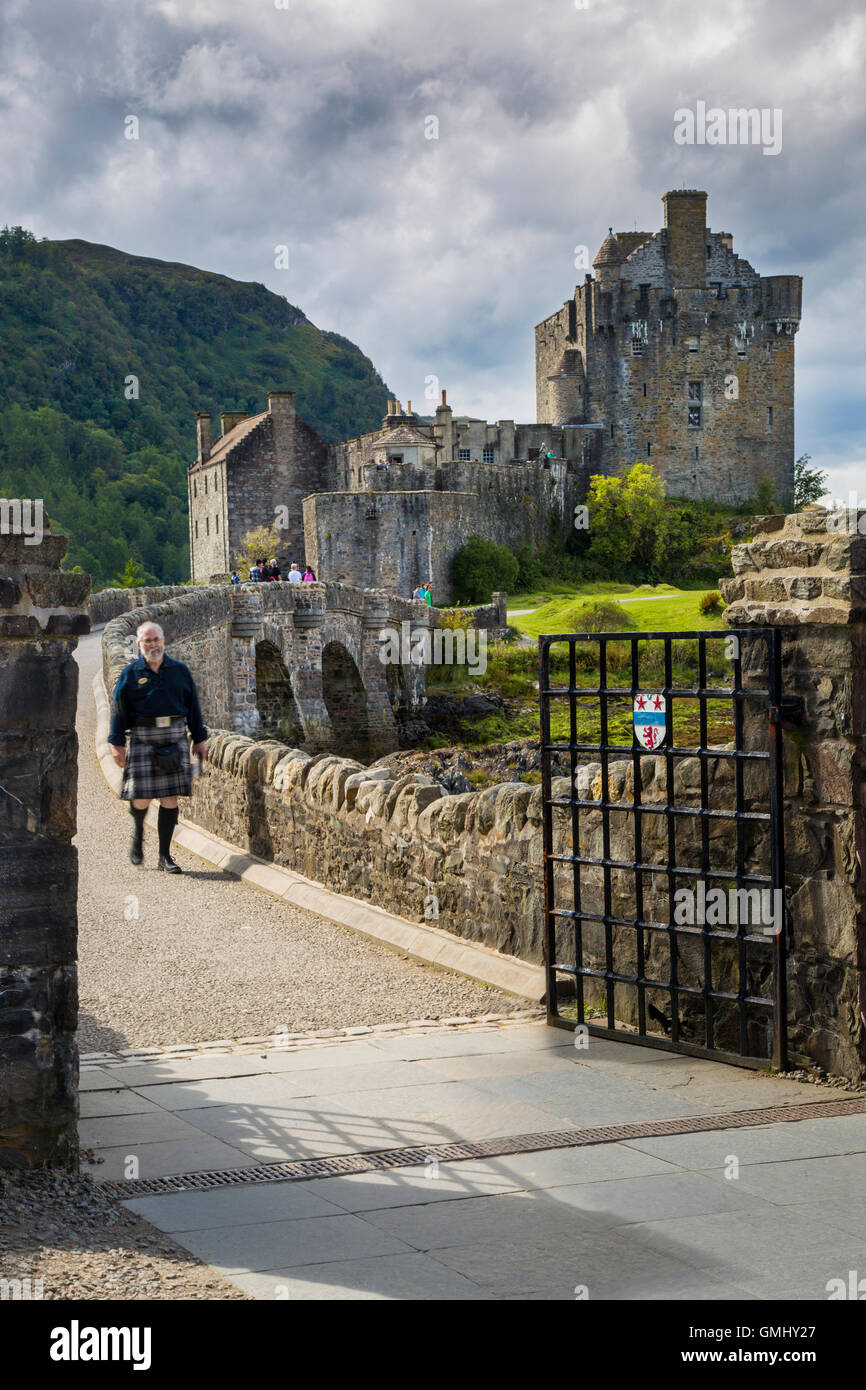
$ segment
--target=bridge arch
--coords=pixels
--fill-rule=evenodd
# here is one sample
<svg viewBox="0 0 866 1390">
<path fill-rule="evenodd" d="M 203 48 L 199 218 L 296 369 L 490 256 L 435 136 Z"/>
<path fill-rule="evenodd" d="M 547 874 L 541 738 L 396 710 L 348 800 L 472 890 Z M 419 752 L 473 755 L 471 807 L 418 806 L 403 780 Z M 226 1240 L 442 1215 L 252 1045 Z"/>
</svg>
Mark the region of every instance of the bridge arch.
<svg viewBox="0 0 866 1390">
<path fill-rule="evenodd" d="M 323 643 L 321 661 L 322 693 L 333 733 L 334 746 L 357 757 L 361 757 L 370 751 L 367 693 L 358 663 L 346 645 L 333 636 Z"/>
</svg>

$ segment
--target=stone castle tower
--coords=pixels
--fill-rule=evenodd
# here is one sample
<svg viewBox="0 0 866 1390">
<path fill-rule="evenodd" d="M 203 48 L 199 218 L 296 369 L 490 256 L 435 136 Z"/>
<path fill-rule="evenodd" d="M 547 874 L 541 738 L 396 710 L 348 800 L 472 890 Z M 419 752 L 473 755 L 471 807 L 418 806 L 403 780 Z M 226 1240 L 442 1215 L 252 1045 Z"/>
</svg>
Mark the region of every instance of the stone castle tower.
<svg viewBox="0 0 866 1390">
<path fill-rule="evenodd" d="M 195 581 L 230 572 L 248 531 L 262 526 L 273 527 L 279 508 L 286 508 L 289 520 L 276 556 L 285 571 L 293 561 L 300 563 L 305 559 L 302 499 L 330 487 L 332 468 L 329 445 L 296 416 L 294 391 L 270 391 L 267 410 L 252 417 L 241 412 L 221 413 L 221 435 L 212 446 L 210 414 L 197 413 L 197 458 L 188 470 L 191 577 Z"/>
<path fill-rule="evenodd" d="M 794 463 L 794 339 L 801 317 L 802 277 L 791 275 L 763 277 L 734 252 L 732 235 L 707 229 L 705 191 L 683 190 L 664 194 L 665 227 L 657 232 L 611 232 L 594 259 L 595 279 L 589 273 L 563 307 L 536 327 L 536 419 L 556 425 L 581 424 L 587 429 L 585 461 L 594 473 L 613 474 L 621 462 L 649 461 L 657 468 L 670 495 L 716 498 L 728 504 L 755 497 L 763 480 L 771 481 L 781 504 L 792 500 Z"/>
</svg>

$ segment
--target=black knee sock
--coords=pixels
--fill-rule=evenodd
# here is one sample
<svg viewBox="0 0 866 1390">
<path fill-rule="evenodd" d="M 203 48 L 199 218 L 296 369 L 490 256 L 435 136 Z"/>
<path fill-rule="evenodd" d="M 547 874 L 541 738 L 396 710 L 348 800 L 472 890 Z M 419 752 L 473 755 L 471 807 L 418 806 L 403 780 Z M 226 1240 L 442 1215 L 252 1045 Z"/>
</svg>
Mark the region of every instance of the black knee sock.
<svg viewBox="0 0 866 1390">
<path fill-rule="evenodd" d="M 177 807 L 171 809 L 160 806 L 158 816 L 159 853 L 164 857 L 169 857 L 172 835 L 177 824 L 179 812 Z"/>
<path fill-rule="evenodd" d="M 147 808 L 136 808 L 130 804 L 130 812 L 135 822 L 134 839 L 139 848 L 142 844 L 144 824 L 147 813 Z"/>
</svg>

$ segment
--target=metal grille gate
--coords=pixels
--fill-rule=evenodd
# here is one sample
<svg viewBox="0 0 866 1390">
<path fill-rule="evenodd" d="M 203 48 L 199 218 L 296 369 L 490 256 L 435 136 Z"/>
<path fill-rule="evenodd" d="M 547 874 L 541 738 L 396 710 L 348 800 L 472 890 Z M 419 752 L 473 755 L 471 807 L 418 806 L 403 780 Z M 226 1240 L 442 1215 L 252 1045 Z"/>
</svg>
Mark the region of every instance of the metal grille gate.
<svg viewBox="0 0 866 1390">
<path fill-rule="evenodd" d="M 757 628 L 698 632 L 570 634 L 539 638 L 547 1002 L 548 1022 L 602 1036 L 755 1067 L 786 1067 L 784 846 L 782 812 L 782 707 L 780 633 Z M 664 731 L 653 748 L 642 747 L 632 722 L 645 691 L 665 709 Z M 708 685 L 708 667 L 731 678 Z M 626 699 L 629 727 L 622 729 Z"/>
</svg>

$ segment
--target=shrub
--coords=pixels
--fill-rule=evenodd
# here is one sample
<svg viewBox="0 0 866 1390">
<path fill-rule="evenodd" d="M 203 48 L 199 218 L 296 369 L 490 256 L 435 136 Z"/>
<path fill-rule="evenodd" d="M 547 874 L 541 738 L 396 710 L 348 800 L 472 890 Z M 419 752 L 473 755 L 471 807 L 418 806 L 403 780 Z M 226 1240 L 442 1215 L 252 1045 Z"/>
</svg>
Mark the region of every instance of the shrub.
<svg viewBox="0 0 866 1390">
<path fill-rule="evenodd" d="M 634 629 L 637 625 L 634 619 L 615 601 L 596 601 L 578 607 L 569 612 L 569 622 L 574 631 L 594 633 Z"/>
<path fill-rule="evenodd" d="M 462 594 L 467 594 L 471 602 L 482 602 L 489 599 L 492 593 L 498 590 L 513 591 L 519 570 L 518 560 L 506 547 L 498 545 L 478 535 L 472 535 L 454 557 L 451 566 L 451 578 L 453 586 Z"/>
<path fill-rule="evenodd" d="M 713 591 L 702 596 L 699 605 L 699 612 L 703 615 L 713 615 L 721 613 L 724 606 L 720 593 Z"/>
</svg>

